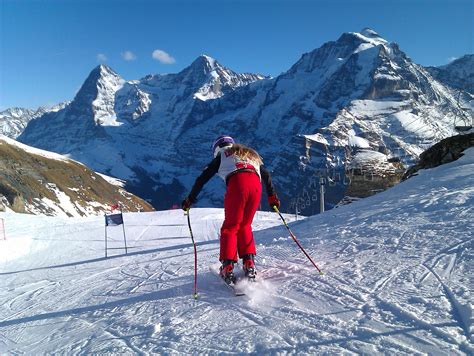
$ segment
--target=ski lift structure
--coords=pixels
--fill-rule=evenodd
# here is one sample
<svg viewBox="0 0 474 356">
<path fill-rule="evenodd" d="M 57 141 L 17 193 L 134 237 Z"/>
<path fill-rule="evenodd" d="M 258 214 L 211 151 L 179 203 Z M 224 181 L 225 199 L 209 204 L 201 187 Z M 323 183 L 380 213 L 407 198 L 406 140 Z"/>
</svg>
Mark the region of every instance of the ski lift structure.
<svg viewBox="0 0 474 356">
<path fill-rule="evenodd" d="M 387 159 L 388 162 L 391 163 L 401 163 L 402 159 L 401 158 L 401 152 L 400 154 L 401 148 L 399 147 L 395 147 L 392 151 L 391 149 L 391 154 Z M 397 153 L 392 153 L 395 152 Z"/>
<path fill-rule="evenodd" d="M 404 165 L 405 164 L 403 160 L 407 158 L 408 155 L 406 150 L 404 154 L 401 153 L 402 149 L 397 145 L 396 145 L 392 143 L 385 146 L 390 150 L 390 156 L 386 159 L 390 163 L 399 163 Z M 396 141 L 393 136 L 389 132 L 388 137 L 394 142 Z M 366 174 L 364 173 L 361 167 L 360 172 L 360 173 L 363 177 Z M 368 174 L 368 179 L 373 180 L 373 175 Z M 348 110 L 345 111 L 352 116 L 354 118 L 356 117 Z M 384 142 L 383 138 L 381 136 L 381 141 Z M 414 123 L 412 122 L 408 124 L 408 126 Z M 418 117 L 415 121 L 419 120 L 419 118 Z M 342 183 L 345 185 L 347 184 Z M 354 172 L 351 173 L 354 174 Z M 344 178 L 343 181 L 344 183 Z"/>
<path fill-rule="evenodd" d="M 403 148 L 398 145 L 394 143 L 396 140 L 394 135 L 389 133 L 387 137 L 393 142 L 387 144 L 386 148 L 387 147 L 391 153 L 387 160 L 388 162 L 393 163 L 398 163 L 404 166 L 408 166 L 417 162 L 420 156 L 414 151 L 407 148 Z M 442 139 L 438 135 L 436 131 L 432 133 L 432 137 L 428 138 L 424 135 L 420 136 L 420 134 L 426 133 L 431 130 L 423 125 L 419 127 L 412 131 L 412 144 L 425 150 L 431 146 L 435 143 Z M 422 118 L 417 117 L 406 125 L 404 127 L 405 130 L 412 125 L 420 122 L 424 123 Z"/>
<path fill-rule="evenodd" d="M 290 211 L 295 211 L 296 215 L 302 212 L 308 208 L 310 208 L 314 211 L 316 211 L 316 202 L 320 201 L 320 210 L 322 202 L 325 199 L 319 195 L 321 195 L 321 185 L 334 188 L 341 184 L 345 186 L 349 185 L 351 181 L 347 171 L 344 170 L 343 166 L 338 166 L 330 168 L 323 166 L 317 167 L 306 167 L 312 174 L 305 186 L 303 186 L 298 194 L 290 201 Z M 338 167 L 344 172 L 340 173 Z"/>
<path fill-rule="evenodd" d="M 337 181 L 340 181 L 340 173 L 336 173 L 336 172 L 335 168 L 333 168 L 326 178 L 329 186 L 331 187 L 335 187 L 337 185 Z"/>
<path fill-rule="evenodd" d="M 405 166 L 410 159 L 409 155 L 407 151 L 402 149 L 403 148 L 399 146 L 394 143 L 389 143 L 385 145 L 389 149 L 390 154 L 387 159 L 388 162 L 394 164 L 399 164 Z M 390 141 L 396 142 L 395 138 L 390 134 L 387 136 L 392 140 Z"/>
<path fill-rule="evenodd" d="M 352 182 L 352 180 L 350 176 L 350 171 L 346 170 L 345 170 L 342 182 L 344 186 L 347 186 L 351 184 Z"/>
<path fill-rule="evenodd" d="M 460 105 L 461 93 L 461 89 L 458 90 L 457 105 L 459 111 L 456 113 L 454 120 L 454 129 L 461 134 L 466 133 L 473 129 L 474 118 L 472 112 L 474 109 L 474 100 L 469 101 L 471 107 L 463 107 Z M 458 115 L 458 112 L 461 114 L 462 115 Z"/>
</svg>

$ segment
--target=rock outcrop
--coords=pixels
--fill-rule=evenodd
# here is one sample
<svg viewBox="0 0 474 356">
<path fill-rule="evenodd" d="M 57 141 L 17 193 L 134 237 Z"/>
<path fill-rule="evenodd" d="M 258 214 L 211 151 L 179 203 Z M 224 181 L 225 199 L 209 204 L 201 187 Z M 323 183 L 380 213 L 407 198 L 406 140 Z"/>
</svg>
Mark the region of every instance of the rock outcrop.
<svg viewBox="0 0 474 356">
<path fill-rule="evenodd" d="M 457 160 L 463 155 L 463 151 L 470 147 L 474 147 L 474 133 L 468 133 L 470 134 L 458 135 L 447 138 L 439 142 L 424 152 L 420 156 L 420 161 L 415 165 L 409 168 L 402 178 L 404 180 L 416 174 L 417 171 L 421 169 L 428 169 Z"/>
</svg>

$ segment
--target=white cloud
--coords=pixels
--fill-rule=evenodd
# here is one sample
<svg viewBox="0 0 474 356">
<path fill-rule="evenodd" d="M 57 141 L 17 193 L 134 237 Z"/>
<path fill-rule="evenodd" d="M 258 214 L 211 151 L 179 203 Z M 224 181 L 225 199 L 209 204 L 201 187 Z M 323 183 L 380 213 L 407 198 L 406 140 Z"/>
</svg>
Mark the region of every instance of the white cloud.
<svg viewBox="0 0 474 356">
<path fill-rule="evenodd" d="M 153 51 L 152 56 L 155 59 L 159 61 L 164 64 L 173 64 L 176 62 L 174 58 L 166 52 L 162 50 L 158 49 L 157 49 Z"/>
<path fill-rule="evenodd" d="M 448 63 L 450 63 L 456 60 L 457 59 L 459 58 L 457 57 L 449 57 L 448 59 Z"/>
<path fill-rule="evenodd" d="M 121 53 L 122 58 L 127 61 L 132 61 L 136 59 L 137 58 L 135 54 L 132 52 L 127 50 L 127 51 Z"/>
<path fill-rule="evenodd" d="M 100 53 L 98 54 L 97 55 L 97 61 L 99 62 L 103 62 L 107 61 L 107 58 L 105 54 Z"/>
</svg>

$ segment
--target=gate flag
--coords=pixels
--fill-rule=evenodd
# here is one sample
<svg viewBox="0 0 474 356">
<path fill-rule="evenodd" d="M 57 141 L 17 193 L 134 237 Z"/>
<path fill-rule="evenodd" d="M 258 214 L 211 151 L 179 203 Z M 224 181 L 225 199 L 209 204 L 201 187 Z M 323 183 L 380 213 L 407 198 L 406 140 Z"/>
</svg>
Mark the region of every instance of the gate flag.
<svg viewBox="0 0 474 356">
<path fill-rule="evenodd" d="M 105 222 L 106 226 L 117 226 L 123 224 L 123 214 L 121 213 L 117 213 L 119 214 L 105 215 Z"/>
</svg>

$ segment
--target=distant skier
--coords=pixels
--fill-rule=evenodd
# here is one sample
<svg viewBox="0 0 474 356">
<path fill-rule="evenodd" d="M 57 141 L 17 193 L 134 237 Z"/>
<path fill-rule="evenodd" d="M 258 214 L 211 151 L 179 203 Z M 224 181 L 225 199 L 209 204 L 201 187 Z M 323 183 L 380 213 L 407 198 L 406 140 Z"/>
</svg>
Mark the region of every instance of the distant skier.
<svg viewBox="0 0 474 356">
<path fill-rule="evenodd" d="M 220 260 L 222 264 L 220 271 L 221 276 L 228 284 L 235 283 L 234 265 L 238 260 L 238 256 L 242 257 L 245 275 L 249 278 L 255 278 L 256 273 L 254 261 L 256 250 L 251 225 L 252 221 L 260 202 L 262 188 L 260 180 L 264 181 L 270 206 L 280 207 L 280 202 L 277 196 L 268 171 L 264 168 L 262 159 L 256 151 L 244 145 L 235 143 L 232 137 L 223 134 L 217 138 L 212 146 L 214 158 L 205 168 L 201 174 L 196 180 L 190 194 L 182 201 L 182 209 L 186 211 L 197 201 L 197 197 L 203 186 L 217 173 L 226 183 L 227 188 L 224 198 L 225 219 L 221 228 L 220 245 Z"/>
</svg>

